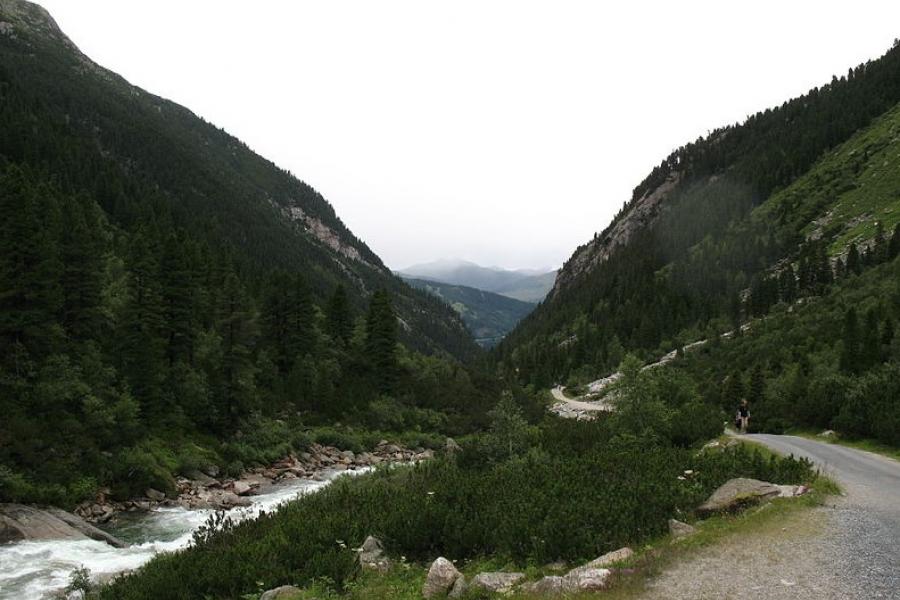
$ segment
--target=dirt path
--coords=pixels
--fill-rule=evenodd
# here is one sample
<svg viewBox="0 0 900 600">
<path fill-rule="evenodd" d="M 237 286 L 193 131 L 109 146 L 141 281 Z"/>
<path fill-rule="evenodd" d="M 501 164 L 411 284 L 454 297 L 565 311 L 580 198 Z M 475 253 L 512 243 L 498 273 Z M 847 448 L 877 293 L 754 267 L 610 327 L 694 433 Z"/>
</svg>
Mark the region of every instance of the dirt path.
<svg viewBox="0 0 900 600">
<path fill-rule="evenodd" d="M 644 598 L 677 600 L 734 599 L 883 599 L 900 598 L 900 463 L 871 453 L 791 436 L 751 435 L 747 439 L 763 443 L 779 453 L 807 457 L 843 486 L 846 496 L 835 498 L 824 507 L 794 515 L 747 534 L 733 537 L 701 551 L 675 566 L 651 582 Z"/>
</svg>

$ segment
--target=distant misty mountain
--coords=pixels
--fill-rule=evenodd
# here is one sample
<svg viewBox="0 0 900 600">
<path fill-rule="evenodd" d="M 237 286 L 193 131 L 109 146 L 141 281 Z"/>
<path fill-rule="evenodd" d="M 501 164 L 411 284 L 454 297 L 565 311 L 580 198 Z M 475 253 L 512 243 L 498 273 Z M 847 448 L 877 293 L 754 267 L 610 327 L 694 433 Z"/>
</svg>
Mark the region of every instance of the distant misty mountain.
<svg viewBox="0 0 900 600">
<path fill-rule="evenodd" d="M 424 290 L 441 299 L 452 307 L 461 317 L 479 345 L 487 348 L 495 345 L 525 317 L 534 309 L 536 305 L 498 294 L 466 286 L 437 282 L 429 280 L 407 278 L 406 282 L 413 287 Z"/>
<path fill-rule="evenodd" d="M 542 301 L 553 286 L 556 276 L 556 270 L 545 271 L 529 269 L 517 270 L 510 270 L 494 267 L 484 267 L 471 262 L 460 260 L 441 260 L 412 266 L 397 272 L 400 276 L 407 279 L 414 278 L 455 285 L 461 285 L 498 294 L 525 302 L 536 303 Z"/>
</svg>

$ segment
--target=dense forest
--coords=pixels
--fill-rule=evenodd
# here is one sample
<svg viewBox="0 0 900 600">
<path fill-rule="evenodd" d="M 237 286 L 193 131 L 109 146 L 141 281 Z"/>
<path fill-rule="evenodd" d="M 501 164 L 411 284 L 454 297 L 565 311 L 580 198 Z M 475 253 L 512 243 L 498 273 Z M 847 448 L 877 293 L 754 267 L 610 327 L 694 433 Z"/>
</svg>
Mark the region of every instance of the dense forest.
<svg viewBox="0 0 900 600">
<path fill-rule="evenodd" d="M 108 485 L 121 497 L 147 488 L 172 489 L 174 474 L 214 462 L 234 474 L 254 464 L 277 458 L 311 427 L 340 424 L 391 431 L 462 433 L 480 424 L 497 396 L 494 383 L 470 366 L 479 351 L 459 317 L 446 304 L 392 276 L 377 257 L 344 227 L 329 204 L 315 191 L 183 108 L 134 88 L 80 54 L 39 7 L 25 3 L 3 4 L 22 13 L 0 16 L 15 23 L 13 34 L 0 35 L 0 415 L 0 499 L 69 505 Z M 331 232 L 324 240 L 314 230 Z"/>
</svg>

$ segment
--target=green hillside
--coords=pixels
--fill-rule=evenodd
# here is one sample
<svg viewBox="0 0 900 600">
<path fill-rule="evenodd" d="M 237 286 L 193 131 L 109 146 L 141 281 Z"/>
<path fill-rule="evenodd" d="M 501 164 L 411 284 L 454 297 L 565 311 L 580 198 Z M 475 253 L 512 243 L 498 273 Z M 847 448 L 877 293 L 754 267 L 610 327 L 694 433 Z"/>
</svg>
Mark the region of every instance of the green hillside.
<svg viewBox="0 0 900 600">
<path fill-rule="evenodd" d="M 564 266 L 548 299 L 503 340 L 494 357 L 525 381 L 544 387 L 564 378 L 587 379 L 613 371 L 624 352 L 631 351 L 648 358 L 711 329 L 721 331 L 762 314 L 781 299 L 821 294 L 845 269 L 843 263 L 830 265 L 828 259 L 849 252 L 848 243 L 855 242 L 860 256 L 879 230 L 888 238 L 897 220 L 896 154 L 895 146 L 896 106 L 900 99 L 900 47 L 896 46 L 879 59 L 851 69 L 848 74 L 806 94 L 676 150 L 637 187 L 633 197 L 607 228 L 577 250 Z"/>
<path fill-rule="evenodd" d="M 523 318 L 535 308 L 534 304 L 520 301 L 501 295 L 465 286 L 448 284 L 418 279 L 406 279 L 406 282 L 414 287 L 424 290 L 443 300 L 453 308 L 462 318 L 478 343 L 484 347 L 493 347 Z"/>
</svg>

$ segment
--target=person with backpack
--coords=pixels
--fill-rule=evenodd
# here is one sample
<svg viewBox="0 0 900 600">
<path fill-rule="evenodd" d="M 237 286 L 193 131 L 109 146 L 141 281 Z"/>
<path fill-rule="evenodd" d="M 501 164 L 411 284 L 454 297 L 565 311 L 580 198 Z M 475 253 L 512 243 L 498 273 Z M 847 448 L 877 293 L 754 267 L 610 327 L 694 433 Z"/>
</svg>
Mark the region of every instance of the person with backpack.
<svg viewBox="0 0 900 600">
<path fill-rule="evenodd" d="M 742 399 L 737 412 L 735 424 L 740 433 L 747 433 L 749 426 L 750 413 L 748 401 L 746 399 Z"/>
</svg>

